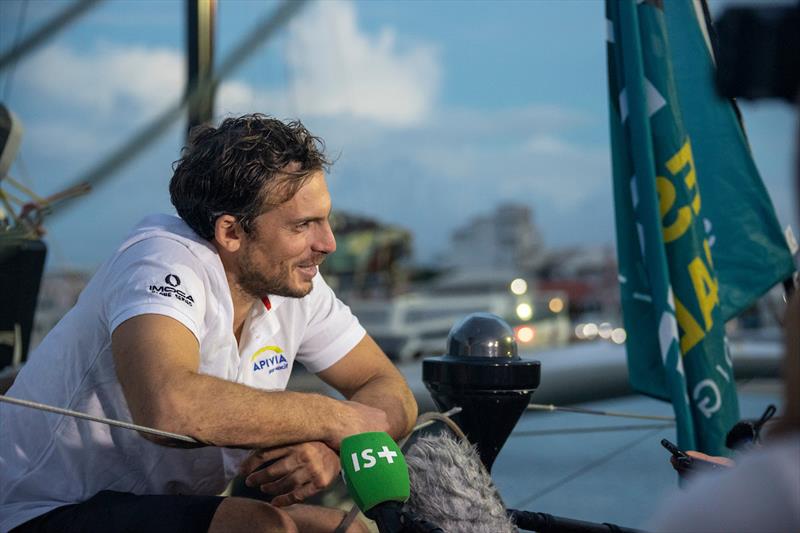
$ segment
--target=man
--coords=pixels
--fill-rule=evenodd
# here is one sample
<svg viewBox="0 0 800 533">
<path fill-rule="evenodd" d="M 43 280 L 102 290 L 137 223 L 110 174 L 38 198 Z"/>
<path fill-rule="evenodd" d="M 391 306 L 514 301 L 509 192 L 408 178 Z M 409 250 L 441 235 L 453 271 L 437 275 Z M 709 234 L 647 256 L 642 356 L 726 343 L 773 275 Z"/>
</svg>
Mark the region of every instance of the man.
<svg viewBox="0 0 800 533">
<path fill-rule="evenodd" d="M 418 408 L 403 378 L 318 274 L 318 266 L 336 247 L 329 223 L 331 203 L 323 171 L 327 164 L 319 141 L 298 122 L 286 124 L 262 115 L 248 115 L 198 130 L 176 165 L 170 185 L 171 200 L 181 218 L 161 215 L 146 218 L 90 281 L 77 303 L 31 356 L 8 394 L 194 437 L 208 446 L 177 450 L 176 442 L 90 422 L 2 404 L 0 413 L 0 530 L 20 531 L 332 531 L 343 517 L 341 512 L 297 504 L 334 481 L 339 471 L 336 451 L 343 437 L 367 431 L 387 431 L 396 439 L 411 430 Z M 343 394 L 348 401 L 284 391 L 295 359 Z M 215 497 L 238 472 L 248 476 L 247 483 L 273 496 L 270 504 L 251 499 Z"/>
</svg>

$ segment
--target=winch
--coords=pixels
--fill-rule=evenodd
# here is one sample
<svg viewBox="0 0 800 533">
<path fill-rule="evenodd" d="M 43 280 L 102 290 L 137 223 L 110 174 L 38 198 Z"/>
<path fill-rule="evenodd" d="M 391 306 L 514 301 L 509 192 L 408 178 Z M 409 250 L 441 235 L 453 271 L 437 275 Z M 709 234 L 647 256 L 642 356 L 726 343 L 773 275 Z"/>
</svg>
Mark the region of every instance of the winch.
<svg viewBox="0 0 800 533">
<path fill-rule="evenodd" d="M 462 411 L 453 417 L 472 443 L 476 444 L 483 463 L 490 472 L 496 457 L 528 404 L 533 393 L 540 383 L 540 361 L 520 358 L 513 329 L 501 318 L 489 313 L 472 313 L 454 325 L 447 338 L 447 353 L 442 356 L 426 358 L 423 362 L 423 380 L 439 409 L 444 412 L 455 406 L 461 407 Z"/>
</svg>

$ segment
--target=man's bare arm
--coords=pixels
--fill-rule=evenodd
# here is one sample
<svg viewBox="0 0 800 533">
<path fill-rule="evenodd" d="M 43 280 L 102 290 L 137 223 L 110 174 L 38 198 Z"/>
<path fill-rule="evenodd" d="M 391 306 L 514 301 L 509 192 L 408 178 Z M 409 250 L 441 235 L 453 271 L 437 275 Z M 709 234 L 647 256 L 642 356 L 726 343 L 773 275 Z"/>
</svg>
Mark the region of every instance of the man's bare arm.
<svg viewBox="0 0 800 533">
<path fill-rule="evenodd" d="M 390 428 L 389 433 L 397 440 L 410 432 L 417 417 L 417 404 L 405 379 L 368 334 L 363 339 L 342 359 L 317 375 L 324 381 L 335 388 L 350 400 L 383 410 L 388 415 Z"/>
<path fill-rule="evenodd" d="M 320 395 L 281 391 L 267 392 L 199 373 L 199 344 L 193 334 L 178 321 L 162 315 L 148 314 L 128 319 L 113 332 L 112 344 L 117 374 L 135 423 L 190 436 L 212 445 L 251 448 L 264 448 L 309 441 L 321 441 L 336 449 L 344 436 L 365 431 L 387 431 L 390 427 L 385 412 L 352 402 L 342 402 Z"/>
</svg>

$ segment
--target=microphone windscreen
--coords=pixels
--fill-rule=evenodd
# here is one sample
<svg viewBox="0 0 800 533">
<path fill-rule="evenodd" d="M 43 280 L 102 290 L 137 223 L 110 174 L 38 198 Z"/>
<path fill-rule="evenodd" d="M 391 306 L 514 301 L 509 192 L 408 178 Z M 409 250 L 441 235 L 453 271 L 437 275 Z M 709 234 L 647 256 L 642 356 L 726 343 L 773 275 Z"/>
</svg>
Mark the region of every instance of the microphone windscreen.
<svg viewBox="0 0 800 533">
<path fill-rule="evenodd" d="M 394 440 L 386 432 L 369 432 L 350 436 L 343 439 L 340 448 L 340 459 L 343 475 L 348 491 L 361 511 L 365 513 L 380 503 L 389 502 L 404 502 L 409 496 L 409 480 L 408 469 L 401 450 Z"/>
<path fill-rule="evenodd" d="M 474 446 L 450 435 L 444 434 L 420 436 L 405 455 L 411 485 L 410 496 L 404 508 L 408 511 L 440 527 L 446 532 L 503 533 L 514 533 L 518 531 L 513 522 L 507 515 L 505 505 L 499 495 Z"/>
</svg>

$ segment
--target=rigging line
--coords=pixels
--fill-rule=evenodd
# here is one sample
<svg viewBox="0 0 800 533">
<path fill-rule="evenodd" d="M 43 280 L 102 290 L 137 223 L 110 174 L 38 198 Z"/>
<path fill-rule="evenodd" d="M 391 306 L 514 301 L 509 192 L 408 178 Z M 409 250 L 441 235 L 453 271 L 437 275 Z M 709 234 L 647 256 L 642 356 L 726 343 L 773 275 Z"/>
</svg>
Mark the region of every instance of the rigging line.
<svg viewBox="0 0 800 533">
<path fill-rule="evenodd" d="M 13 44 L 13 47 L 16 47 L 21 38 L 25 22 L 29 0 L 24 0 L 23 4 L 21 5 L 17 23 L 17 29 Z M 4 93 L 4 101 L 8 102 L 12 88 L 14 75 L 16 69 L 17 61 L 15 60 L 12 64 L 9 72 L 6 78 Z"/>
<path fill-rule="evenodd" d="M 7 216 L 11 218 L 15 224 L 15 225 L 19 225 L 19 219 L 16 214 L 13 207 L 10 202 L 10 197 L 8 193 L 1 188 L 0 189 L 0 202 L 6 209 L 8 211 Z M 3 256 L 0 254 L 0 258 Z"/>
<path fill-rule="evenodd" d="M 31 199 L 38 203 L 42 204 L 47 203 L 46 199 L 38 195 L 32 190 L 22 183 L 9 175 L 5 175 L 4 180 L 6 181 L 15 187 L 15 188 L 31 197 Z"/>
<path fill-rule="evenodd" d="M 93 6 L 103 0 L 78 0 L 35 31 L 25 39 L 0 56 L 0 71 L 1 71 L 18 60 L 43 43 Z"/>
<path fill-rule="evenodd" d="M 527 406 L 527 410 L 546 411 L 551 411 L 570 412 L 574 413 L 616 417 L 637 419 L 646 420 L 657 420 L 674 422 L 675 418 L 670 416 L 650 415 L 646 415 L 597 410 L 575 407 L 558 406 L 551 404 L 538 404 L 532 403 Z"/>
<path fill-rule="evenodd" d="M 616 457 L 621 453 L 642 442 L 650 438 L 662 430 L 655 429 L 613 450 L 609 453 L 579 469 L 573 473 L 549 485 L 537 492 L 511 506 L 512 508 L 519 509 L 524 508 L 537 499 L 544 496 L 569 482 L 574 480 L 580 477 L 594 469 L 603 465 Z"/>
<path fill-rule="evenodd" d="M 163 134 L 180 118 L 187 107 L 194 104 L 206 94 L 210 87 L 218 86 L 219 82 L 232 73 L 245 59 L 278 30 L 301 9 L 307 0 L 286 0 L 249 33 L 226 59 L 217 71 L 213 78 L 201 80 L 190 93 L 169 108 L 138 132 L 126 143 L 101 161 L 85 174 L 72 182 L 72 187 L 84 184 L 95 186 L 108 178 L 111 174 L 136 157 L 157 138 Z M 64 207 L 72 204 L 72 199 L 62 202 L 51 210 L 51 215 L 61 212 Z"/>
<path fill-rule="evenodd" d="M 4 395 L 0 395 L 0 401 L 35 409 L 92 421 L 114 426 L 178 440 L 194 444 L 204 444 L 193 438 L 187 436 L 164 431 L 118 420 L 95 416 L 80 412 L 26 400 L 11 397 Z"/>
<path fill-rule="evenodd" d="M 27 202 L 25 200 L 19 197 L 7 190 L 0 188 L 0 195 L 3 195 L 8 201 L 12 202 L 21 206 Z"/>
<path fill-rule="evenodd" d="M 208 444 L 188 436 L 160 430 L 153 428 L 104 417 L 100 417 L 81 412 L 32 401 L 12 397 L 0 394 L 0 402 L 6 402 L 15 405 L 91 421 L 168 438 L 194 444 L 208 445 Z M 449 420 L 450 416 L 457 414 L 463 410 L 459 407 L 455 407 L 443 413 L 427 413 L 420 417 L 421 422 L 413 428 L 412 432 L 416 431 L 434 423 L 435 420 L 422 418 L 427 415 L 432 418 Z"/>
<path fill-rule="evenodd" d="M 7 52 L 0 55 L 0 71 L 1 71 L 42 44 L 92 7 L 103 0 L 78 0 L 63 11 L 48 21 L 20 43 L 16 45 Z"/>
<path fill-rule="evenodd" d="M 569 434 L 594 433 L 643 430 L 650 429 L 665 429 L 674 427 L 674 423 L 664 423 L 662 424 L 647 424 L 631 425 L 609 426 L 598 426 L 578 428 L 570 428 L 542 430 L 520 431 L 511 433 L 510 437 L 530 437 Z"/>
</svg>

